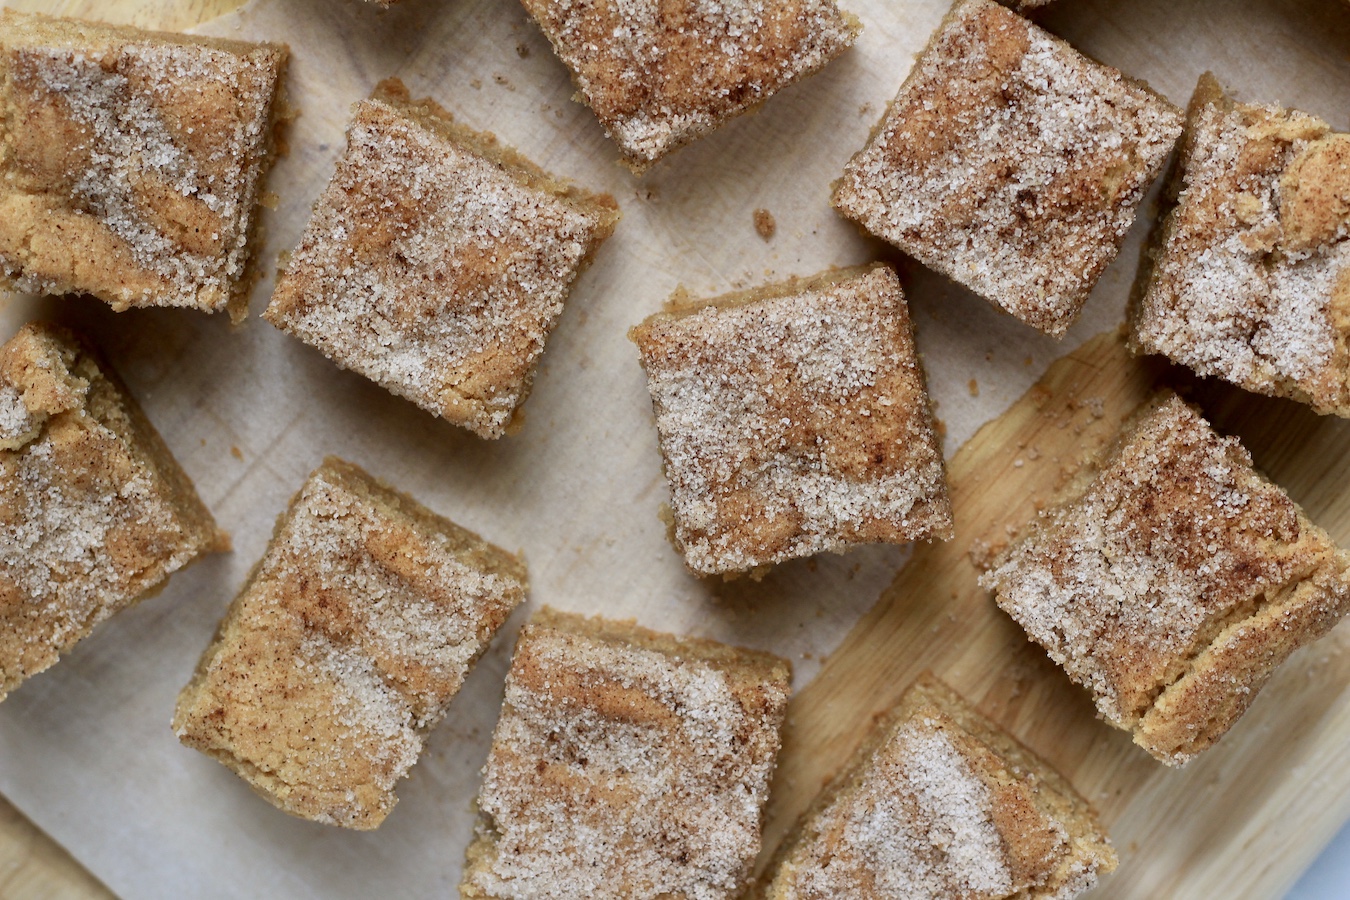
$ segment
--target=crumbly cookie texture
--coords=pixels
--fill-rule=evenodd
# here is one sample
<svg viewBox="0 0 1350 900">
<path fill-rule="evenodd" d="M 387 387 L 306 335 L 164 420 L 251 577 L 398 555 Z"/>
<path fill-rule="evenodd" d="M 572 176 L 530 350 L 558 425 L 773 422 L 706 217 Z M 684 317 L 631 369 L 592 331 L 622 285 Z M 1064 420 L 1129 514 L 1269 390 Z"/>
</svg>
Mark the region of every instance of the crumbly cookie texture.
<svg viewBox="0 0 1350 900">
<path fill-rule="evenodd" d="M 619 3 L 596 3 L 591 0 L 522 0 L 572 74 L 581 96 L 596 114 L 609 137 L 618 144 L 628 167 L 639 174 L 670 152 L 710 132 L 728 120 L 755 107 L 792 82 L 816 72 L 855 42 L 862 24 L 831 0 L 633 0 Z"/>
<path fill-rule="evenodd" d="M 1274 106 L 1236 103 L 1207 72 L 1192 99 L 1170 194 L 1171 206 L 1143 263 L 1130 312 L 1132 350 L 1139 353 L 1159 353 L 1202 374 L 1220 377 L 1251 391 L 1299 400 L 1321 413 L 1350 417 L 1350 180 L 1350 134 L 1334 133 L 1322 119 Z"/>
<path fill-rule="evenodd" d="M 682 897 L 697 900 L 738 897 L 746 885 L 760 845 L 762 811 L 780 744 L 779 732 L 789 691 L 790 665 L 778 657 L 703 640 L 672 637 L 625 623 L 561 613 L 544 608 L 523 629 L 507 679 L 505 697 L 477 804 L 480 817 L 460 888 L 462 897 L 567 900 L 578 898 Z"/>
<path fill-rule="evenodd" d="M 441 719 L 468 672 L 527 589 L 524 561 L 435 514 L 350 464 L 330 457 L 312 474 L 280 520 L 266 552 L 232 606 L 179 700 L 172 725 L 181 742 L 221 761 L 276 807 L 301 818 L 364 831 L 378 827 L 397 801 L 393 788 L 419 758 L 425 735 Z"/>
<path fill-rule="evenodd" d="M 932 39 L 864 149 L 852 158 L 834 189 L 834 204 L 842 214 L 1035 328 L 1058 337 L 1073 323 L 1103 270 L 1116 256 L 1144 195 L 1181 132 L 1182 113 L 1142 84 L 1087 58 L 1061 40 L 991 0 L 958 0 Z"/>
<path fill-rule="evenodd" d="M 998 900 L 1068 900 L 1093 887 L 1100 875 L 1114 870 L 1118 859 L 1089 805 L 1058 772 L 969 705 L 947 686 L 926 673 L 878 723 L 841 773 L 828 785 L 780 846 L 766 871 L 759 895 L 760 900 L 832 900 L 844 897 Z"/>
<path fill-rule="evenodd" d="M 1091 690 L 1102 718 L 1133 734 L 1135 742 L 1164 763 L 1181 765 L 1215 743 L 1236 722 L 1273 671 L 1295 650 L 1326 633 L 1350 609 L 1350 555 L 1338 548 L 1281 489 L 1254 471 L 1250 456 L 1236 439 L 1219 437 L 1196 411 L 1169 392 L 1144 407 L 1125 428 L 1116 445 L 1080 474 L 1061 504 L 1043 513 L 1026 534 L 982 579 L 1002 607 L 1078 682 Z"/>
<path fill-rule="evenodd" d="M 254 222 L 265 176 L 274 156 L 274 132 L 281 108 L 277 93 L 289 51 L 283 46 L 162 33 L 4 10 L 0 12 L 0 281 L 7 289 L 47 294 L 91 293 L 119 310 L 147 306 L 191 307 L 211 313 L 227 309 L 236 321 L 246 316 Z"/>
<path fill-rule="evenodd" d="M 154 591 L 172 573 L 208 551 L 228 549 L 228 538 L 220 531 L 189 480 L 124 386 L 83 340 L 57 326 L 33 322 L 0 348 L 0 701 L 26 679 L 46 669 L 103 620 Z"/>
<path fill-rule="evenodd" d="M 854 544 L 951 537 L 952 521 L 943 462 L 900 282 L 890 267 L 880 265 L 836 271 L 705 301 L 673 300 L 673 311 L 655 315 L 631 331 L 647 373 L 672 504 L 674 540 L 692 571 L 702 574 L 739 573 L 823 551 L 841 551 Z"/>
<path fill-rule="evenodd" d="M 488 439 L 503 436 L 529 392 L 537 362 L 573 282 L 618 222 L 618 207 L 609 195 L 595 195 L 560 182 L 490 136 L 464 128 L 431 100 L 412 100 L 400 81 L 381 82 L 372 98 L 356 105 L 346 150 L 277 286 L 265 318 L 339 363 L 427 410 Z"/>
</svg>

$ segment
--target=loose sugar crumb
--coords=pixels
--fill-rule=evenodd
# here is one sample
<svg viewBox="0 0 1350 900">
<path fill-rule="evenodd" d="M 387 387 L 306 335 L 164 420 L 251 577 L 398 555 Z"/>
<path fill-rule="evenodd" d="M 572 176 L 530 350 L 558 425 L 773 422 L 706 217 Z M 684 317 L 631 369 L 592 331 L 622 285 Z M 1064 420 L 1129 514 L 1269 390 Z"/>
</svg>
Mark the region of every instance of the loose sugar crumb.
<svg viewBox="0 0 1350 900">
<path fill-rule="evenodd" d="M 763 239 L 767 241 L 773 238 L 776 232 L 777 225 L 774 216 L 766 209 L 755 209 L 753 216 L 754 226 L 758 235 Z"/>
</svg>

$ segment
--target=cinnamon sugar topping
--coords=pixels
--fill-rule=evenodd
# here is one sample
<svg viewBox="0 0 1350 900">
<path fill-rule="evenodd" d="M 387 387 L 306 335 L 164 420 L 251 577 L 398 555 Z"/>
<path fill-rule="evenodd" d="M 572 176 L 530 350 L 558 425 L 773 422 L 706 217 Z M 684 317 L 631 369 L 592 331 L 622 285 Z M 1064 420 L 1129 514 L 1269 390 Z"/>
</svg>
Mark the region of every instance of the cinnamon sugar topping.
<svg viewBox="0 0 1350 900">
<path fill-rule="evenodd" d="M 1164 395 L 1139 415 L 1112 450 L 1063 504 L 1043 514 L 1026 537 L 983 579 L 1000 603 L 1075 681 L 1091 689 L 1101 714 L 1116 726 L 1135 732 L 1135 741 L 1166 763 L 1180 764 L 1218 740 L 1239 716 L 1272 671 L 1291 651 L 1325 633 L 1350 605 L 1350 555 L 1338 550 L 1282 490 L 1253 471 L 1250 456 L 1234 438 L 1219 438 L 1199 415 L 1175 396 Z"/>
<path fill-rule="evenodd" d="M 633 0 L 604 4 L 580 0 L 523 0 L 573 76 L 582 95 L 634 170 L 640 173 L 672 150 L 708 133 L 727 120 L 759 104 L 789 84 L 816 71 L 852 44 L 862 27 L 854 17 L 839 10 L 835 0 L 681 0 Z"/>
<path fill-rule="evenodd" d="M 1179 193 L 1163 227 L 1154 260 L 1146 266 L 1131 313 L 1133 346 L 1138 351 L 1160 353 L 1203 374 L 1221 377 L 1252 391 L 1301 400 L 1322 413 L 1350 414 L 1350 135 L 1332 133 L 1326 122 L 1300 112 L 1272 106 L 1234 103 L 1210 75 L 1202 77 L 1189 111 L 1186 136 L 1176 178 Z"/>
<path fill-rule="evenodd" d="M 103 620 L 131 604 L 202 553 L 223 547 L 225 541 L 188 481 L 131 398 L 76 337 L 54 326 L 32 323 L 0 349 L 0 700 L 26 678 L 45 670 Z"/>
<path fill-rule="evenodd" d="M 583 619 L 545 609 L 523 631 L 507 682 L 505 699 L 478 803 L 481 819 L 460 890 L 465 897 L 530 898 L 612 898 L 676 896 L 700 900 L 738 897 L 760 845 L 761 812 L 779 746 L 778 734 L 788 693 L 789 668 L 783 660 L 704 641 L 680 640 L 625 624 Z"/>
<path fill-rule="evenodd" d="M 425 733 L 440 720 L 468 671 L 507 616 L 524 597 L 524 569 L 519 560 L 428 511 L 348 464 L 330 458 L 308 481 L 281 522 L 265 556 L 234 605 L 193 680 L 180 697 L 174 728 L 184 743 L 217 757 L 283 810 L 316 821 L 362 829 L 375 828 L 396 802 L 392 788 L 417 760 Z"/>
<path fill-rule="evenodd" d="M 120 310 L 132 306 L 186 306 L 214 312 L 229 307 L 236 319 L 244 315 L 252 225 L 265 171 L 270 164 L 278 85 L 288 55 L 285 47 L 171 35 L 5 11 L 0 16 L 0 65 L 4 71 L 3 184 L 0 188 L 0 265 L 15 288 L 35 293 L 92 293 Z"/>
<path fill-rule="evenodd" d="M 828 900 L 845 897 L 902 897 L 911 900 L 942 900 L 948 898 L 1072 897 L 1094 884 L 1098 873 L 1115 868 L 1115 856 L 1088 806 L 1057 773 L 976 712 L 946 686 L 926 675 L 875 728 L 842 773 L 829 785 L 779 849 L 766 873 L 765 900 Z"/>
<path fill-rule="evenodd" d="M 1014 887 L 1003 857 L 1002 842 L 992 818 L 992 799 L 988 786 L 979 779 L 948 736 L 931 720 L 910 721 L 900 728 L 886 749 L 887 759 L 876 759 L 846 807 L 829 810 L 816 827 L 836 834 L 837 841 L 857 855 L 838 857 L 800 877 L 800 897 L 843 897 L 870 875 L 883 895 L 899 897 L 1008 896 Z"/>
<path fill-rule="evenodd" d="M 619 218 L 612 200 L 562 185 L 488 136 L 460 127 L 430 101 L 411 101 L 399 83 L 386 82 L 372 99 L 358 103 L 348 134 L 348 150 L 321 199 L 265 315 L 268 320 L 314 346 L 335 361 L 428 410 L 488 438 L 501 437 L 529 390 L 538 356 L 562 309 L 572 282 Z"/>
<path fill-rule="evenodd" d="M 1181 113 L 1146 87 L 1082 56 L 1070 46 L 991 0 L 959 0 L 922 55 L 866 147 L 851 160 L 835 189 L 834 206 L 872 232 L 1041 330 L 1058 337 L 1073 323 L 1102 271 L 1117 253 L 1147 187 L 1160 170 L 1181 129 Z"/>
<path fill-rule="evenodd" d="M 656 315 L 632 331 L 648 375 L 675 518 L 675 538 L 691 569 L 701 573 L 735 572 L 863 542 L 900 542 L 949 534 L 951 525 L 944 470 L 899 281 L 888 267 L 878 266 L 863 270 L 847 270 L 711 301 L 698 310 Z"/>
</svg>

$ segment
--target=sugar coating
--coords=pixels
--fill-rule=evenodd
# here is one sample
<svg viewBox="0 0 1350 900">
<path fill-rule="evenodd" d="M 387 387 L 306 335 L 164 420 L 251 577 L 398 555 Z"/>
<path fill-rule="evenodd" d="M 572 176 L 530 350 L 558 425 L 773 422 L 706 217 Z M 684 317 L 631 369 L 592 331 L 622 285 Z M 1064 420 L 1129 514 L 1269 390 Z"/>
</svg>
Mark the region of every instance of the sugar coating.
<svg viewBox="0 0 1350 900">
<path fill-rule="evenodd" d="M 847 895 L 850 887 L 871 876 L 880 895 L 898 897 L 1007 896 L 1013 887 L 998 831 L 991 817 L 992 795 L 935 720 L 929 719 L 903 725 L 887 748 L 892 757 L 876 760 L 847 809 L 829 810 L 818 825 L 825 830 L 838 829 L 837 842 L 856 851 L 856 858 L 837 857 L 801 878 L 800 896 L 834 897 Z M 934 860 L 926 857 L 936 847 L 940 855 Z"/>
<path fill-rule="evenodd" d="M 222 761 L 277 807 L 302 818 L 361 830 L 377 827 L 396 802 L 394 787 L 418 759 L 426 733 L 441 719 L 468 671 L 525 593 L 524 563 L 378 482 L 355 466 L 330 458 L 312 474 L 280 522 L 266 553 L 235 602 L 178 703 L 173 727 L 182 742 Z"/>
<path fill-rule="evenodd" d="M 684 897 L 695 900 L 736 897 L 745 886 L 760 845 L 761 813 L 779 748 L 779 731 L 789 690 L 790 668 L 784 659 L 709 642 L 674 638 L 622 623 L 586 619 L 544 609 L 523 630 L 507 680 L 505 698 L 478 800 L 480 820 L 461 886 L 461 896 L 477 898 Z"/>
<path fill-rule="evenodd" d="M 944 468 L 902 291 L 893 270 L 880 265 L 865 269 L 845 270 L 713 301 L 697 310 L 655 316 L 631 331 L 648 376 L 674 516 L 674 539 L 692 570 L 706 574 L 736 572 L 864 542 L 899 542 L 950 535 L 951 519 Z"/>
<path fill-rule="evenodd" d="M 374 98 L 357 104 L 348 133 L 348 147 L 280 281 L 264 317 L 339 363 L 418 405 L 486 438 L 501 437 L 530 390 L 534 369 L 573 281 L 619 218 L 612 200 L 562 185 L 490 137 L 460 127 L 430 101 L 411 101 L 400 82 L 382 83 Z"/>
<path fill-rule="evenodd" d="M 862 25 L 832 0 L 628 0 L 600 4 L 590 0 L 523 0 L 571 73 L 582 95 L 634 171 L 641 172 L 668 153 L 708 133 L 730 119 L 762 103 L 785 86 L 822 68 L 856 40 Z"/>
<path fill-rule="evenodd" d="M 1131 309 L 1132 347 L 1138 352 L 1160 353 L 1203 374 L 1221 377 L 1248 390 L 1296 399 L 1323 413 L 1350 416 L 1350 200 L 1350 135 L 1334 133 L 1322 119 L 1275 106 L 1234 103 L 1209 74 L 1203 76 L 1190 106 L 1176 181 L 1177 195 L 1145 268 Z"/>
<path fill-rule="evenodd" d="M 46 669 L 104 619 L 136 602 L 193 559 L 228 544 L 190 484 L 124 387 L 100 364 L 83 340 L 56 326 L 37 323 L 26 326 L 0 349 L 0 700 L 27 678 Z"/>
<path fill-rule="evenodd" d="M 828 900 L 840 897 L 950 898 L 1071 897 L 1095 884 L 1098 873 L 1113 870 L 1116 856 L 1086 802 L 1055 772 L 935 678 L 925 675 L 876 726 L 841 774 L 823 792 L 775 854 L 760 894 L 766 900 Z"/>
<path fill-rule="evenodd" d="M 998 602 L 1076 682 L 1090 688 L 1102 717 L 1135 735 L 1135 741 L 1163 762 L 1179 766 L 1217 741 L 1240 716 L 1269 675 L 1292 651 L 1324 634 L 1350 607 L 1350 554 L 1338 550 L 1281 489 L 1254 472 L 1250 456 L 1236 439 L 1218 437 L 1200 415 L 1174 395 L 1164 394 L 1138 414 L 1112 451 L 1086 472 L 1064 503 L 1042 514 L 1023 539 L 981 581 L 996 592 Z"/>
<path fill-rule="evenodd" d="M 245 314 L 253 223 L 265 173 L 273 156 L 272 135 L 278 111 L 277 88 L 288 58 L 286 47 L 165 34 L 8 11 L 0 12 L 0 100 L 5 114 L 0 129 L 0 265 L 10 288 L 35 293 L 90 293 L 120 310 L 133 306 L 183 306 L 214 312 L 229 308 L 236 319 Z"/>
<path fill-rule="evenodd" d="M 833 193 L 836 208 L 872 232 L 1040 330 L 1058 337 L 1073 323 L 1101 273 L 1118 252 L 1139 204 L 1181 131 L 1181 112 L 1139 83 L 1085 57 L 1064 42 L 991 0 L 959 0 L 933 38 L 865 147 L 848 164 Z"/>
</svg>

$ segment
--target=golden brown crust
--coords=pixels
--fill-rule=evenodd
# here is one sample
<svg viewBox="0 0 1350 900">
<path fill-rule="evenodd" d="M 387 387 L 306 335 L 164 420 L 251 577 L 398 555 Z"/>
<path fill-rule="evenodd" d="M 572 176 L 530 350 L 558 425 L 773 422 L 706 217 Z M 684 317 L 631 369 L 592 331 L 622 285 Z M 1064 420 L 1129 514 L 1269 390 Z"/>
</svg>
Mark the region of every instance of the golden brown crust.
<svg viewBox="0 0 1350 900">
<path fill-rule="evenodd" d="M 1142 261 L 1130 308 L 1131 348 L 1137 353 L 1160 353 L 1203 374 L 1218 376 L 1255 392 L 1295 399 L 1322 413 L 1350 416 L 1350 194 L 1350 135 L 1333 133 L 1324 120 L 1275 106 L 1236 103 L 1208 72 L 1201 77 L 1191 101 L 1167 208 Z"/>
<path fill-rule="evenodd" d="M 630 4 L 581 2 L 577 0 L 523 0 L 525 5 L 572 73 L 580 93 L 624 155 L 625 164 L 639 174 L 670 152 L 763 102 L 783 87 L 816 71 L 850 46 L 862 29 L 856 17 L 840 11 L 834 0 L 780 0 L 771 4 L 738 0 L 718 0 L 712 3 L 689 0 L 644 0 Z"/>
<path fill-rule="evenodd" d="M 156 590 L 171 573 L 203 554 L 229 545 L 188 479 L 124 386 L 82 339 L 57 326 L 33 322 L 0 348 L 0 699 L 27 678 L 47 668 L 104 619 Z"/>
<path fill-rule="evenodd" d="M 951 522 L 943 462 L 903 295 L 896 274 L 885 265 L 834 271 L 703 301 L 677 293 L 666 310 L 631 330 L 647 373 L 672 501 L 676 542 L 691 570 L 701 574 L 738 573 L 827 550 L 838 551 L 859 543 L 905 541 L 950 536 Z"/>
<path fill-rule="evenodd" d="M 412 100 L 399 81 L 381 82 L 371 99 L 358 104 L 348 131 L 348 147 L 278 285 L 264 318 L 320 350 L 326 356 L 424 408 L 487 439 L 505 435 L 530 389 L 535 367 L 572 284 L 619 221 L 618 207 L 609 195 L 596 195 L 559 181 L 489 135 L 466 129 L 430 99 Z"/>
<path fill-rule="evenodd" d="M 524 563 L 341 460 L 329 458 L 310 478 L 279 521 L 267 551 L 234 603 L 179 699 L 173 727 L 182 742 L 220 760 L 278 808 L 299 817 L 363 830 L 377 827 L 397 801 L 392 789 L 418 758 L 424 736 L 441 717 L 471 667 L 526 591 Z"/>
<path fill-rule="evenodd" d="M 790 679 L 790 664 L 769 654 L 653 632 L 631 624 L 556 612 L 545 608 L 523 629 L 507 680 L 506 695 L 478 801 L 480 820 L 460 887 L 461 897 L 534 898 L 736 897 L 743 888 L 760 843 L 761 812 L 776 759 Z"/>
<path fill-rule="evenodd" d="M 0 17 L 0 268 L 10 288 L 32 292 L 93 294 L 120 310 L 133 306 L 186 306 L 212 312 L 227 309 L 237 321 L 246 313 L 252 235 L 263 183 L 274 154 L 274 129 L 282 108 L 277 96 L 288 55 L 286 47 L 154 32 L 4 10 Z"/>
<path fill-rule="evenodd" d="M 1161 168 L 1181 129 L 1181 113 L 1145 86 L 1079 54 L 1072 47 L 991 0 L 957 0 L 863 149 L 850 161 L 834 192 L 835 208 L 872 232 L 1037 328 L 1058 337 L 1071 325 L 1104 267 L 1115 257 L 1145 192 Z"/>
<path fill-rule="evenodd" d="M 1253 470 L 1250 456 L 1234 438 L 1220 438 L 1196 412 L 1171 393 L 1164 393 L 1140 410 L 1109 451 L 1082 472 L 1058 506 L 1046 512 L 984 578 L 1002 606 L 1079 683 L 1091 689 L 1103 718 L 1134 734 L 1135 742 L 1164 762 L 1179 766 L 1217 741 L 1242 714 L 1271 673 L 1293 650 L 1322 636 L 1350 607 L 1350 555 L 1338 549 L 1284 492 Z"/>
<path fill-rule="evenodd" d="M 1099 875 L 1114 870 L 1117 858 L 1089 806 L 1059 774 L 944 685 L 926 673 L 876 725 L 840 774 L 822 792 L 780 846 L 766 872 L 759 896 L 769 900 L 825 900 L 836 897 L 977 898 L 1069 898 L 1090 887 Z"/>
</svg>

